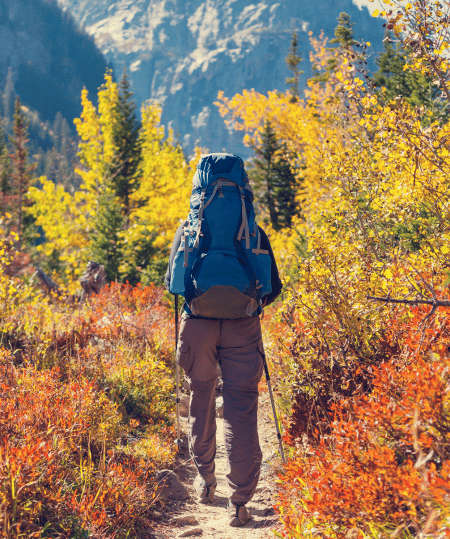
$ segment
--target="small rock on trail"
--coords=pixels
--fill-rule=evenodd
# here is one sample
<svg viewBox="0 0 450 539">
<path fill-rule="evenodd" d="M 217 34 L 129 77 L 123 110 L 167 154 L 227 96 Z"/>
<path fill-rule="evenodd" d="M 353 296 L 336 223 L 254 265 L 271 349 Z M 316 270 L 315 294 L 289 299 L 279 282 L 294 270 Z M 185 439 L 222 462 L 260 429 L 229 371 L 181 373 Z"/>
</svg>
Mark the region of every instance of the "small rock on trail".
<svg viewBox="0 0 450 539">
<path fill-rule="evenodd" d="M 179 517 L 175 519 L 174 523 L 178 526 L 185 526 L 190 525 L 195 526 L 199 524 L 197 519 L 195 516 L 191 515 L 187 515 L 185 516 Z"/>
<path fill-rule="evenodd" d="M 177 536 L 177 537 L 181 538 L 186 537 L 200 536 L 203 535 L 203 531 L 202 528 L 194 528 L 181 533 Z"/>
<path fill-rule="evenodd" d="M 174 472 L 170 470 L 163 470 L 158 473 L 156 478 L 158 487 L 157 490 L 158 495 L 164 500 L 187 500 L 190 496 L 189 492 Z"/>
</svg>

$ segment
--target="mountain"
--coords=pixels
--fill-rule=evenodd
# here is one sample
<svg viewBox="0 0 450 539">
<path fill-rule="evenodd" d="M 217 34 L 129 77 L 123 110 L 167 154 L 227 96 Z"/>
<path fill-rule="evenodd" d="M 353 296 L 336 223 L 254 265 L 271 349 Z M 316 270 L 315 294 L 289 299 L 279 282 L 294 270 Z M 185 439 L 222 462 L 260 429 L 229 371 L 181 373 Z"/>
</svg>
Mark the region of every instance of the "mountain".
<svg viewBox="0 0 450 539">
<path fill-rule="evenodd" d="M 119 75 L 125 67 L 130 73 L 133 91 L 138 105 L 147 99 L 155 99 L 163 105 L 163 123 L 172 127 L 188 154 L 197 142 L 213 151 L 225 149 L 248 156 L 251 152 L 241 144 L 242 135 L 228 130 L 213 103 L 220 89 L 229 97 L 246 88 L 264 92 L 275 89 L 286 90 L 285 79 L 289 74 L 285 61 L 294 28 L 299 32 L 300 49 L 306 60 L 301 67 L 305 72 L 304 83 L 310 73 L 309 60 L 309 30 L 318 36 L 323 28 L 326 35 L 333 37 L 338 15 L 344 11 L 351 16 L 356 36 L 372 42 L 376 51 L 380 50 L 383 33 L 380 23 L 370 16 L 366 8 L 360 9 L 350 0 L 226 0 L 95 0 L 58 0 L 59 5 L 71 13 L 80 25 L 95 38 L 96 43 Z"/>
<path fill-rule="evenodd" d="M 78 27 L 71 15 L 60 8 L 55 0 L 0 0 L 0 89 L 3 105 L 0 109 L 0 116 L 11 117 L 13 111 L 15 94 L 19 95 L 22 103 L 39 114 L 42 121 L 54 122 L 58 112 L 72 125 L 72 119 L 81 113 L 81 91 L 84 85 L 95 98 L 98 86 L 103 82 L 103 75 L 108 65 L 100 50 L 95 45 L 94 38 Z"/>
</svg>

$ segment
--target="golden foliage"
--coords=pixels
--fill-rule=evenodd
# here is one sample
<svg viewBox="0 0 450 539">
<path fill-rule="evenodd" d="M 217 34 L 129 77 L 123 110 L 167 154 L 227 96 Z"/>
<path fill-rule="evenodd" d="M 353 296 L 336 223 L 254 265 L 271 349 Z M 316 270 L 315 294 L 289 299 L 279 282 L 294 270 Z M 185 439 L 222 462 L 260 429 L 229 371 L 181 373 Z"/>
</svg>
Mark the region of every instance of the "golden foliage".
<svg viewBox="0 0 450 539">
<path fill-rule="evenodd" d="M 257 140 L 265 121 L 269 120 L 279 137 L 302 164 L 304 221 L 296 223 L 290 235 L 270 235 L 279 259 L 284 259 L 284 304 L 280 314 L 285 323 L 285 329 L 279 339 L 281 353 L 289 353 L 297 364 L 295 386 L 294 421 L 305 422 L 300 432 L 321 445 L 312 458 L 302 452 L 302 437 L 290 441 L 298 447 L 285 479 L 287 496 L 282 509 L 288 515 L 282 537 L 303 537 L 316 521 L 317 502 L 323 501 L 323 519 L 344 526 L 321 529 L 327 534 L 341 533 L 359 523 L 356 513 L 342 517 L 343 497 L 335 495 L 332 508 L 325 499 L 325 490 L 318 494 L 315 481 L 319 478 L 327 486 L 335 476 L 336 436 L 329 437 L 334 428 L 332 407 L 348 401 L 350 412 L 357 395 L 371 390 L 373 366 L 396 356 L 400 343 L 388 343 L 387 336 L 394 323 L 408 327 L 413 319 L 422 344 L 436 309 L 449 309 L 448 288 L 450 277 L 450 208 L 449 203 L 450 125 L 433 121 L 433 113 L 422 107 L 413 108 L 401 96 L 386 104 L 383 91 L 375 94 L 364 74 L 361 53 L 340 51 L 332 70 L 327 74 L 330 54 L 324 39 L 312 39 L 314 62 L 324 77 L 310 81 L 304 99 L 292 104 L 288 95 L 273 91 L 266 95 L 245 91 L 229 99 L 219 93 L 219 110 L 235 128 L 246 132 L 244 140 Z M 380 13 L 402 42 L 413 50 L 408 68 L 434 77 L 442 90 L 442 102 L 450 104 L 449 80 L 450 62 L 444 51 L 447 47 L 448 19 L 440 2 L 414 2 L 408 5 L 392 0 L 385 0 L 392 10 Z M 364 533 L 379 537 L 391 536 L 382 525 L 391 521 L 386 508 L 381 516 L 364 515 Z M 365 439 L 359 434 L 360 442 L 351 436 L 346 437 L 344 450 L 358 459 L 359 443 Z M 387 481 L 403 476 L 399 465 L 394 460 Z M 439 504 L 436 522 L 444 523 L 446 515 L 444 502 Z M 353 424 L 343 417 L 340 432 L 350 432 Z M 377 449 L 381 442 L 370 440 L 376 446 L 373 459 L 382 458 L 383 449 Z M 418 374 L 406 365 L 405 383 Z M 411 305 L 422 305 L 420 321 L 411 310 Z M 296 241 L 296 231 L 306 237 L 307 247 Z M 402 377 L 397 377 L 398 392 L 406 391 Z M 426 523 L 423 514 L 416 521 L 416 531 Z M 441 355 L 444 365 L 443 378 L 448 370 L 448 356 Z M 300 523 L 296 516 L 300 510 L 309 517 Z M 367 463 L 365 473 L 377 463 L 373 460 Z M 406 346 L 405 357 L 412 358 L 412 352 Z M 421 478 L 412 470 L 413 483 Z M 349 486 L 349 499 L 354 495 L 353 486 Z M 315 494 L 310 505 L 307 493 Z M 448 421 L 448 414 L 443 413 L 441 420 Z"/>
<path fill-rule="evenodd" d="M 45 242 L 36 249 L 48 259 L 55 260 L 58 269 L 52 277 L 57 281 L 61 281 L 61 270 L 63 270 L 63 279 L 71 293 L 75 292 L 77 279 L 88 261 L 90 245 L 95 234 L 94 225 L 100 202 L 101 193 L 110 187 L 111 175 L 116 164 L 118 151 L 114 141 L 114 130 L 119 120 L 117 107 L 119 92 L 117 84 L 113 82 L 111 73 L 106 72 L 104 85 L 98 91 L 98 112 L 88 97 L 87 90 L 82 91 L 81 100 L 83 109 L 80 117 L 74 120 L 80 139 L 79 148 L 79 165 L 75 170 L 83 180 L 79 189 L 73 194 L 43 177 L 39 178 L 38 185 L 30 188 L 28 196 L 33 203 L 28 210 L 45 236 Z M 151 249 L 158 254 L 158 260 L 168 255 L 168 250 L 176 229 L 188 211 L 192 166 L 185 162 L 181 148 L 175 139 L 172 130 L 165 137 L 165 129 L 160 123 L 162 109 L 158 104 L 148 102 L 142 106 L 142 124 L 140 132 L 141 161 L 130 197 L 131 208 L 126 225 L 119 233 L 120 248 L 123 262 L 118 272 L 125 277 L 135 262 L 135 252 L 140 249 Z M 197 148 L 194 155 L 201 153 Z M 120 199 L 116 197 L 120 208 Z"/>
</svg>

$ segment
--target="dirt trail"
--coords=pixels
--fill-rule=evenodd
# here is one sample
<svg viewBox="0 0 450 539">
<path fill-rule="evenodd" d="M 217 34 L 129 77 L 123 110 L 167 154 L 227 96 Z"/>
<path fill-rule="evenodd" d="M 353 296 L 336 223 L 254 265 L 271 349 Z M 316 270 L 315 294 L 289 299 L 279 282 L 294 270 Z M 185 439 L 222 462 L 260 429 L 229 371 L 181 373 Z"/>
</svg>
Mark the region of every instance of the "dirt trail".
<svg viewBox="0 0 450 539">
<path fill-rule="evenodd" d="M 264 391 L 259 396 L 259 409 L 258 426 L 260 441 L 263 453 L 263 461 L 260 480 L 254 496 L 247 506 L 251 510 L 252 520 L 244 528 L 236 528 L 230 527 L 226 509 L 227 503 L 226 466 L 226 459 L 223 435 L 223 419 L 217 418 L 217 435 L 216 476 L 218 482 L 214 505 L 204 505 L 196 503 L 192 483 L 196 475 L 196 470 L 189 458 L 186 442 L 182 445 L 180 466 L 175 470 L 183 483 L 187 486 L 192 498 L 184 502 L 170 502 L 164 509 L 160 522 L 155 532 L 155 539 L 174 539 L 180 537 L 193 537 L 197 536 L 207 539 L 230 539 L 271 538 L 275 537 L 271 530 L 277 528 L 278 522 L 277 517 L 273 509 L 275 489 L 276 470 L 280 463 L 280 459 L 277 453 L 278 445 L 268 392 Z M 183 440 L 186 441 L 187 419 L 182 418 L 182 424 Z M 192 521 L 183 525 L 179 525 L 180 521 Z"/>
</svg>

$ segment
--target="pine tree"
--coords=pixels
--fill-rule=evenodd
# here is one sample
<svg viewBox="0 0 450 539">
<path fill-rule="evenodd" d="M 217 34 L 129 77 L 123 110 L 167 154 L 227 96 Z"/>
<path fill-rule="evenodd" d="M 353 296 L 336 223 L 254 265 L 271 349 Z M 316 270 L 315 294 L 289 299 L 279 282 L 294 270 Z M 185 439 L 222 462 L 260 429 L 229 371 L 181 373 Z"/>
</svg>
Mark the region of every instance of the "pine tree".
<svg viewBox="0 0 450 539">
<path fill-rule="evenodd" d="M 334 32 L 335 37 L 328 42 L 338 47 L 327 47 L 327 51 L 332 53 L 332 56 L 328 59 L 326 69 L 321 73 L 319 67 L 312 64 L 312 70 L 314 74 L 311 78 L 311 82 L 322 83 L 326 83 L 332 73 L 334 73 L 337 67 L 339 56 L 343 53 L 352 53 L 354 46 L 358 44 L 354 39 L 354 34 L 352 28 L 355 23 L 350 23 L 350 17 L 346 12 L 341 12 L 337 19 L 338 23 Z"/>
<path fill-rule="evenodd" d="M 387 102 L 399 96 L 405 98 L 412 107 L 421 106 L 434 112 L 432 120 L 437 119 L 444 121 L 448 120 L 448 111 L 443 105 L 440 99 L 440 91 L 438 87 L 433 84 L 433 79 L 425 76 L 421 73 L 412 71 L 409 69 L 405 70 L 404 67 L 408 62 L 408 58 L 411 53 L 410 49 L 404 49 L 400 43 L 393 44 L 391 33 L 387 33 L 384 42 L 384 49 L 375 60 L 379 70 L 373 74 L 372 81 L 380 97 Z M 384 88 L 383 92 L 380 88 Z"/>
<path fill-rule="evenodd" d="M 1 189 L 3 197 L 3 203 L 5 204 L 6 195 L 11 191 L 11 183 L 12 169 L 8 146 L 4 146 L 1 151 L 0 156 L 0 181 Z"/>
<path fill-rule="evenodd" d="M 59 137 L 59 150 L 62 154 L 68 163 L 73 162 L 76 154 L 75 148 L 76 146 L 72 133 L 66 119 L 63 118 L 60 126 Z"/>
<path fill-rule="evenodd" d="M 14 189 L 18 197 L 18 227 L 19 247 L 20 249 L 23 230 L 23 213 L 24 197 L 29 185 L 31 174 L 35 167 L 29 164 L 27 159 L 28 155 L 27 145 L 28 141 L 28 122 L 22 109 L 19 97 L 16 98 L 15 107 L 12 142 L 13 150 L 11 157 L 13 167 L 12 174 L 14 182 Z"/>
<path fill-rule="evenodd" d="M 5 199 L 7 194 L 11 189 L 11 181 L 12 171 L 11 162 L 9 154 L 9 149 L 7 143 L 7 139 L 5 134 L 2 128 L 0 128 L 0 187 L 3 197 L 3 206 L 5 210 Z"/>
<path fill-rule="evenodd" d="M 11 118 L 13 111 L 13 107 L 12 106 L 14 98 L 14 88 L 13 75 L 11 67 L 9 67 L 5 85 L 2 95 L 3 109 L 4 115 L 7 125 L 11 125 Z"/>
<path fill-rule="evenodd" d="M 58 111 L 51 126 L 50 133 L 53 147 L 47 150 L 43 159 L 43 174 L 57 184 L 61 184 L 73 191 L 79 187 L 79 178 L 74 172 L 76 161 L 76 141 L 65 118 Z"/>
<path fill-rule="evenodd" d="M 277 140 L 275 132 L 270 122 L 266 121 L 264 130 L 261 136 L 261 144 L 252 146 L 256 156 L 248 169 L 249 176 L 254 181 L 257 206 L 266 211 L 274 229 L 279 230 L 286 227 L 291 227 L 293 218 L 301 213 L 296 197 L 299 187 L 299 182 L 292 172 L 289 160 L 286 156 L 286 148 Z"/>
<path fill-rule="evenodd" d="M 286 62 L 290 71 L 292 72 L 292 76 L 286 79 L 286 83 L 291 85 L 289 89 L 291 94 L 291 102 L 296 103 L 299 99 L 299 86 L 300 76 L 304 72 L 299 70 L 299 66 L 303 60 L 302 55 L 298 50 L 298 38 L 297 33 L 298 32 L 294 31 L 291 41 L 291 48 L 289 53 L 286 58 Z"/>
<path fill-rule="evenodd" d="M 350 23 L 350 17 L 346 12 L 341 12 L 338 18 L 338 24 L 335 29 L 334 33 L 335 37 L 330 40 L 330 44 L 337 44 L 340 49 L 349 53 L 357 43 L 354 39 L 354 34 L 352 28 L 355 23 Z"/>
<path fill-rule="evenodd" d="M 123 218 L 121 208 L 115 195 L 113 189 L 105 185 L 103 191 L 99 198 L 98 210 L 94 218 L 93 228 L 94 230 L 90 248 L 90 254 L 92 259 L 105 266 L 106 275 L 109 281 L 119 280 L 119 268 L 121 261 L 120 233 L 123 225 Z"/>
<path fill-rule="evenodd" d="M 136 105 L 133 99 L 133 94 L 130 90 L 130 83 L 125 69 L 119 85 L 119 98 L 117 106 L 118 112 L 118 118 L 115 124 L 113 136 L 116 149 L 115 164 L 111 172 L 112 184 L 116 194 L 120 199 L 123 205 L 124 215 L 128 218 L 130 211 L 130 194 L 138 188 L 136 175 L 141 158 L 141 150 L 139 144 L 139 134 L 141 125 L 136 116 Z"/>
<path fill-rule="evenodd" d="M 53 147 L 58 153 L 61 149 L 61 126 L 64 119 L 61 113 L 58 111 L 51 127 L 51 134 L 53 143 Z"/>
</svg>

